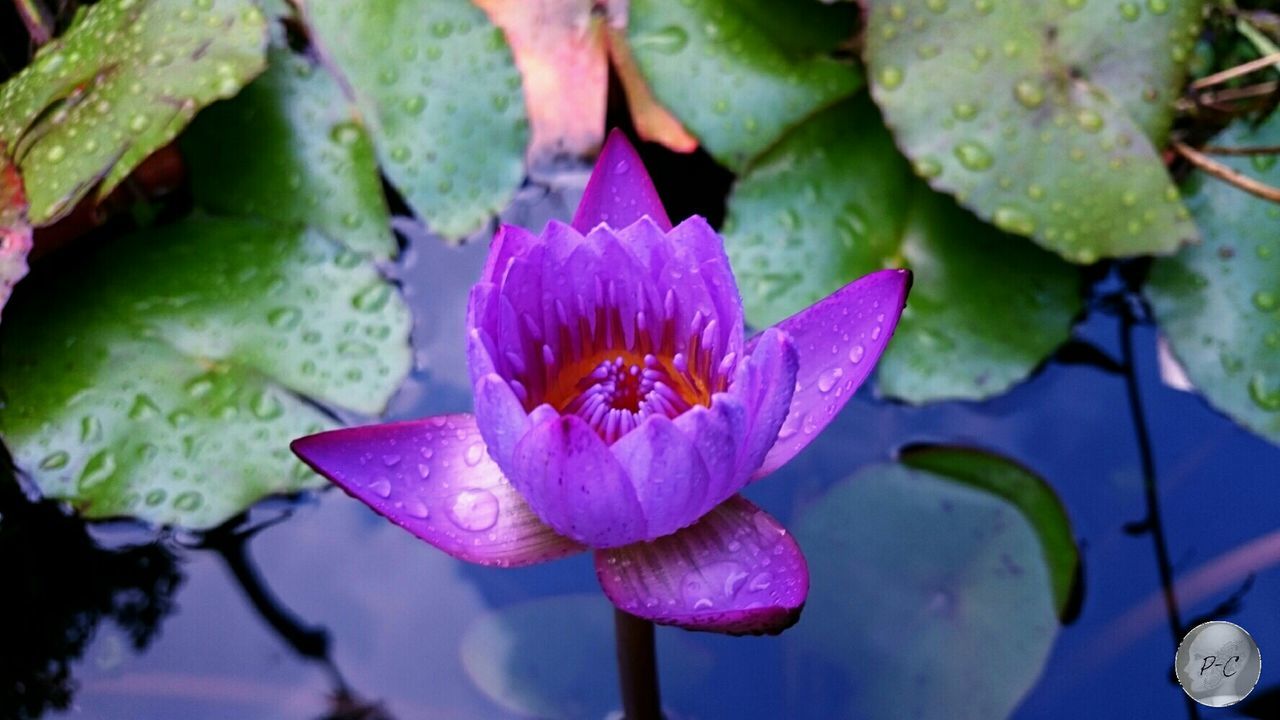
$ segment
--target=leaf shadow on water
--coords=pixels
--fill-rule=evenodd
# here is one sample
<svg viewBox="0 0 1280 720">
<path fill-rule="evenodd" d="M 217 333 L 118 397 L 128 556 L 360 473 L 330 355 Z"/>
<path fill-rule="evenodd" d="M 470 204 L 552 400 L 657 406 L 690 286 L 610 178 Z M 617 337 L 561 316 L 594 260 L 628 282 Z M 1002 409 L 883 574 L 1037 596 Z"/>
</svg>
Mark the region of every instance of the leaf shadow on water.
<svg viewBox="0 0 1280 720">
<path fill-rule="evenodd" d="M 101 624 L 109 619 L 124 633 L 135 652 L 142 652 L 156 637 L 162 620 L 174 610 L 174 595 L 184 579 L 172 552 L 159 541 L 113 549 L 104 546 L 87 531 L 84 521 L 66 514 L 56 502 L 28 500 L 14 477 L 8 456 L 0 457 L 0 575 L 8 579 L 4 596 L 8 609 L 0 623 L 0 637 L 4 638 L 0 662 L 0 715 L 19 719 L 40 717 L 46 711 L 70 706 L 78 687 L 71 666 L 81 657 Z"/>
</svg>

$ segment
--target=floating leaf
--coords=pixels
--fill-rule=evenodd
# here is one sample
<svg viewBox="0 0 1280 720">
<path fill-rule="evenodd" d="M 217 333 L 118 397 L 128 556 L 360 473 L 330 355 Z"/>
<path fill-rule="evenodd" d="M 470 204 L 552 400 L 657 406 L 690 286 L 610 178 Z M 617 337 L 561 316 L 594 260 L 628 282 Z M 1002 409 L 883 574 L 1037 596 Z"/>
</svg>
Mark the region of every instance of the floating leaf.
<svg viewBox="0 0 1280 720">
<path fill-rule="evenodd" d="M 23 284 L 0 331 L 0 384 L 9 400 L 0 410 L 0 430 L 18 465 L 47 496 L 67 500 L 89 518 L 127 516 L 198 529 L 214 526 L 263 496 L 319 484 L 288 452 L 289 440 L 334 424 L 310 399 L 365 413 L 379 412 L 409 368 L 408 313 L 394 289 L 363 258 L 314 232 L 251 221 L 198 218 L 141 232 L 76 257 L 74 267 L 42 267 Z"/>
<path fill-rule="evenodd" d="M 604 134 L 608 76 L 608 64 L 603 22 L 593 14 L 594 0 L 474 0 L 505 33 L 522 76 L 531 127 L 531 138 L 528 154 L 531 166 L 540 167 L 560 156 L 587 156 L 600 147 Z"/>
<path fill-rule="evenodd" d="M 1188 182 L 1188 205 L 1204 236 L 1204 244 L 1184 248 L 1178 255 L 1155 262 L 1146 291 L 1161 329 L 1193 385 L 1217 408 L 1270 441 L 1280 443 L 1280 232 L 1280 207 L 1197 171 Z M 1280 145 L 1280 115 L 1274 114 L 1264 125 L 1253 131 L 1245 121 L 1235 123 L 1213 140 L 1214 145 L 1237 147 Z M 1220 157 L 1222 163 L 1271 186 L 1280 186 L 1280 168 L 1275 156 Z"/>
<path fill-rule="evenodd" d="M 169 143 L 202 107 L 233 95 L 263 68 L 268 29 L 263 14 L 251 0 L 105 0 L 87 8 L 63 36 L 41 48 L 33 62 L 0 88 L 0 144 L 16 160 L 25 181 L 32 224 L 45 225 L 65 213 L 96 186 L 96 198 L 104 197 L 150 154 Z"/>
<path fill-rule="evenodd" d="M 1109 3 L 1072 0 L 1039 3 L 951 2 L 944 0 L 872 0 L 868 18 L 866 53 L 873 93 L 899 143 L 934 188 L 956 195 L 961 203 L 1008 232 L 1029 236 L 1074 262 L 1089 263 L 1099 258 L 1169 252 L 1198 237 L 1157 150 L 1172 120 L 1172 104 L 1181 88 L 1186 60 L 1199 31 L 1202 0 Z"/>
<path fill-rule="evenodd" d="M 619 706 L 616 683 L 613 608 L 601 593 L 586 595 L 556 596 L 537 599 L 496 610 L 480 618 L 467 631 L 459 648 L 463 665 L 476 686 L 503 709 L 521 716 L 552 720 L 606 717 Z M 711 658 L 682 633 L 659 630 L 658 637 L 664 660 L 664 681 L 675 692 L 692 692 L 710 671 Z"/>
<path fill-rule="evenodd" d="M 1023 466 L 992 453 L 967 448 L 937 445 L 912 445 L 900 452 L 899 460 L 908 467 L 931 472 L 994 494 L 1013 504 L 1025 517 L 1037 534 L 1050 577 L 1056 606 L 1060 615 L 1068 615 L 1080 572 L 1080 555 L 1065 508 L 1053 488 L 1039 476 Z"/>
<path fill-rule="evenodd" d="M 656 97 L 684 123 L 719 162 L 738 170 L 811 113 L 855 92 L 862 84 L 862 77 L 853 66 L 824 56 L 816 46 L 829 39 L 829 30 L 814 30 L 811 37 L 778 40 L 779 18 L 794 12 L 792 3 L 740 2 L 725 0 L 631 0 L 627 43 L 642 73 Z M 852 29 L 852 14 L 845 7 L 815 7 L 801 12 L 820 13 L 828 22 Z M 795 53 L 797 44 L 806 47 L 810 52 Z"/>
<path fill-rule="evenodd" d="M 26 219 L 27 204 L 21 179 L 17 170 L 0 150 L 0 311 L 4 308 L 15 284 L 25 276 L 28 270 L 26 258 L 32 246 L 32 230 Z"/>
<path fill-rule="evenodd" d="M 326 0 L 310 0 L 303 5 L 305 18 L 322 53 L 344 77 L 367 121 L 385 174 L 432 229 L 448 238 L 460 238 L 478 229 L 507 204 L 524 175 L 523 156 L 529 134 L 521 83 L 502 31 L 492 25 L 483 12 L 466 0 L 432 0 L 428 3 L 400 0 L 364 4 Z"/>
<path fill-rule="evenodd" d="M 918 403 L 949 398 L 976 399 L 998 394 L 1024 378 L 1066 338 L 1081 304 L 1076 271 L 1053 255 L 996 231 L 914 179 L 869 101 L 863 96 L 825 110 L 785 137 L 742 176 L 729 199 L 725 233 L 728 252 L 739 279 L 749 322 L 763 328 L 803 308 L 862 275 L 886 267 L 908 267 L 917 274 L 912 293 L 894 339 L 880 363 L 879 388 L 886 395 Z"/>
<path fill-rule="evenodd" d="M 385 260 L 397 251 L 372 146 L 365 131 L 334 79 L 309 61 L 283 50 L 272 50 L 268 71 L 231 101 L 214 106 L 202 114 L 183 137 L 183 149 L 189 163 L 196 203 L 214 212 L 238 216 L 257 216 L 290 224 L 307 224 L 352 249 Z"/>
<path fill-rule="evenodd" d="M 1058 630 L 1049 576 L 1036 532 L 1016 508 L 997 496 L 925 471 L 887 464 L 870 467 L 832 488 L 805 511 L 793 527 L 810 560 L 812 585 L 805 618 L 788 636 L 805 661 L 838 670 L 848 706 L 844 718 L 1007 718 L 1039 676 Z M 816 668 L 801 666 L 802 675 L 821 676 Z M 831 717 L 828 709 L 819 714 L 813 709 L 808 716 Z"/>
</svg>

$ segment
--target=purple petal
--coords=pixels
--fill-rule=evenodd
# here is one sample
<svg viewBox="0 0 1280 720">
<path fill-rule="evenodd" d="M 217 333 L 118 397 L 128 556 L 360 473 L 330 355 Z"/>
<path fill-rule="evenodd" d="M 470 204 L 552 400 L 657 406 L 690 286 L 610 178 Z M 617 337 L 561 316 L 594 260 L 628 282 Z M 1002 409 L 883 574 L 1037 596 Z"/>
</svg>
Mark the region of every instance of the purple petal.
<svg viewBox="0 0 1280 720">
<path fill-rule="evenodd" d="M 628 226 L 647 215 L 663 230 L 670 230 L 671 223 L 638 154 L 620 130 L 611 131 L 599 156 L 572 222 L 572 226 L 585 234 L 601 223 L 617 229 Z"/>
<path fill-rule="evenodd" d="M 474 385 L 474 399 L 475 421 L 480 430 L 491 457 L 503 471 L 510 475 L 513 467 L 512 459 L 517 443 L 533 427 L 528 415 L 506 380 L 497 375 L 491 373 L 481 377 Z"/>
<path fill-rule="evenodd" d="M 537 236 L 520 227 L 506 224 L 502 224 L 494 235 L 481 277 L 480 283 L 495 283 L 500 281 L 511 259 L 523 255 L 540 242 Z"/>
<path fill-rule="evenodd" d="M 693 441 L 668 418 L 654 415 L 612 445 L 611 450 L 631 480 L 648 528 L 643 539 L 651 539 L 670 534 L 695 522 L 706 512 L 705 501 L 710 484 L 708 469 Z"/>
<path fill-rule="evenodd" d="M 750 470 L 744 470 L 739 464 L 739 450 L 745 446 L 751 419 L 741 399 L 726 393 L 719 393 L 714 396 L 710 407 L 699 405 L 677 417 L 673 422 L 687 437 L 691 438 L 698 453 L 709 474 L 708 484 L 703 503 L 698 512 L 699 517 L 733 495 L 746 484 Z"/>
<path fill-rule="evenodd" d="M 744 485 L 771 453 L 788 416 L 794 407 L 793 395 L 798 384 L 797 377 L 802 362 L 792 338 L 776 328 L 770 328 L 754 338 L 748 346 L 749 357 L 738 368 L 728 393 L 738 398 L 746 409 L 749 426 L 738 456 L 738 465 L 742 473 L 741 481 Z"/>
<path fill-rule="evenodd" d="M 388 519 L 432 545 L 457 558 L 478 564 L 508 567 L 530 565 L 570 555 L 586 549 L 551 530 L 539 520 L 490 459 L 471 415 L 450 415 L 409 422 L 342 429 L 294 440 L 291 447 L 304 462 Z"/>
<path fill-rule="evenodd" d="M 631 543 L 645 536 L 646 521 L 630 479 L 598 434 L 578 416 L 552 416 L 541 422 L 536 422 L 542 414 L 535 410 L 533 427 L 517 444 L 513 455 L 511 480 L 536 514 L 560 534 L 594 547 L 611 547 Z"/>
<path fill-rule="evenodd" d="M 911 285 L 911 272 L 906 270 L 883 270 L 864 276 L 813 305 L 773 326 L 790 336 L 799 354 L 799 368 L 795 390 L 786 420 L 772 448 L 755 474 L 756 478 L 763 477 L 784 464 L 801 451 L 835 416 L 869 375 L 893 334 Z M 747 342 L 749 348 L 766 335 L 767 331 Z"/>
<path fill-rule="evenodd" d="M 641 543 L 595 552 L 596 573 L 606 594 L 617 607 L 629 613 L 660 624 L 676 625 L 687 629 L 737 634 L 776 634 L 795 623 L 807 597 L 809 579 L 807 566 L 798 544 L 775 519 L 738 495 L 711 511 L 695 525 L 650 543 Z"/>
</svg>

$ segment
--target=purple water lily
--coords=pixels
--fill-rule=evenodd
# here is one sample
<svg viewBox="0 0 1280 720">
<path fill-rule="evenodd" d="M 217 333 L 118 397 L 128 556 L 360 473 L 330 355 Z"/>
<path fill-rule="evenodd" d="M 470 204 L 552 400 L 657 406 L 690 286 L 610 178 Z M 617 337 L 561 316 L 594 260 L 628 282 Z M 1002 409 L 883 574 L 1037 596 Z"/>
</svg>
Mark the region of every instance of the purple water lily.
<svg viewBox="0 0 1280 720">
<path fill-rule="evenodd" d="M 571 225 L 551 222 L 539 236 L 510 225 L 499 229 L 468 307 L 468 353 L 476 413 L 340 430 L 298 439 L 291 447 L 305 462 L 402 528 L 454 556 L 473 563 L 509 567 L 533 564 L 592 549 L 599 581 L 610 600 L 623 611 L 654 622 L 728 633 L 776 632 L 796 622 L 808 592 L 808 569 L 797 543 L 777 521 L 738 494 L 745 486 L 779 468 L 803 449 L 836 414 L 867 376 L 893 333 L 910 284 L 910 272 L 889 269 L 868 275 L 751 339 L 745 338 L 741 300 L 720 238 L 703 218 L 694 216 L 673 228 L 639 157 L 621 133 L 612 133 L 602 152 Z"/>
</svg>

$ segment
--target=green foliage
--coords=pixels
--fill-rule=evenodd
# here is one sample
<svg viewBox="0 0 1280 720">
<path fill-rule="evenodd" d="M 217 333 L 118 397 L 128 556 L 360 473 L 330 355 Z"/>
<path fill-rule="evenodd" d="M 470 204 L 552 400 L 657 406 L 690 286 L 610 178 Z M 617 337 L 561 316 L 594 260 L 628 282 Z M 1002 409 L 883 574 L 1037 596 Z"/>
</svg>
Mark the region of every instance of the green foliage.
<svg viewBox="0 0 1280 720">
<path fill-rule="evenodd" d="M 46 224 L 66 212 L 90 191 L 103 198 L 150 154 L 172 141 L 201 108 L 217 100 L 230 97 L 264 68 L 267 37 L 266 19 L 252 0 L 105 0 L 85 10 L 63 36 L 43 47 L 31 64 L 0 88 L 0 148 L 16 159 L 25 182 L 33 225 Z"/>
<path fill-rule="evenodd" d="M 82 257 L 77 265 L 32 277 L 12 305 L 0 333 L 0 381 L 9 401 L 0 411 L 0 430 L 17 463 L 48 496 L 67 500 L 87 517 L 129 516 L 196 529 L 214 526 L 264 495 L 312 486 L 320 481 L 290 456 L 287 443 L 295 437 L 334 425 L 330 417 L 308 399 L 366 413 L 379 413 L 409 367 L 408 312 L 394 291 L 362 257 L 314 232 L 253 221 L 197 217 L 108 243 Z"/>
<path fill-rule="evenodd" d="M 635 58 L 658 99 L 673 111 L 716 159 L 736 171 L 778 139 L 784 132 L 815 111 L 852 94 L 863 85 L 860 74 L 849 65 L 821 55 L 849 31 L 851 18 L 845 9 L 800 5 L 799 15 L 788 5 L 756 1 L 741 3 L 730 0 L 632 0 L 628 38 Z M 807 28 L 806 32 L 780 32 L 780 27 Z"/>
<path fill-rule="evenodd" d="M 879 368 L 879 388 L 889 396 L 918 403 L 950 398 L 978 399 L 1002 392 L 1024 378 L 1069 336 L 1070 327 L 1082 304 L 1076 271 L 1057 258 L 985 224 L 914 178 L 868 99 L 849 100 L 814 117 L 761 157 L 738 182 L 729 201 L 726 240 L 751 323 L 762 328 L 798 311 L 862 275 L 884 267 L 907 267 L 917 273 L 905 314 Z"/>
<path fill-rule="evenodd" d="M 520 80 L 504 36 L 469 0 L 389 0 L 376 3 L 310 2 L 305 5 L 306 20 L 324 56 L 354 93 L 355 101 L 367 121 L 384 173 L 433 231 L 457 239 L 477 230 L 507 203 L 524 176 L 523 155 L 529 134 Z"/>
<path fill-rule="evenodd" d="M 1168 130 L 1190 50 L 1199 31 L 1202 0 L 1106 3 L 1077 0 L 1025 3 L 874 0 L 871 4 L 866 37 L 866 55 L 875 99 L 919 175 L 1004 231 L 1028 236 L 1076 263 L 1148 253 L 1167 253 L 1199 237 L 1157 151 Z"/>
<path fill-rule="evenodd" d="M 1194 385 L 1213 405 L 1253 431 L 1274 442 L 1280 442 L 1280 205 L 1256 197 L 1198 171 L 1188 181 L 1188 206 L 1203 230 L 1204 242 L 1155 263 L 1146 290 L 1160 327 Z M 1234 148 L 1280 146 L 1280 115 L 1274 115 L 1262 126 L 1254 130 L 1247 122 L 1236 122 L 1212 141 L 1215 145 Z M 1274 155 L 1217 159 L 1243 174 L 1275 187 L 1280 186 L 1280 171 Z"/>
<path fill-rule="evenodd" d="M 372 145 L 356 114 L 332 76 L 306 59 L 278 49 L 270 52 L 268 71 L 231 101 L 214 106 L 201 115 L 184 136 L 182 147 L 189 164 L 196 201 L 211 212 L 236 216 L 256 216 L 291 224 L 305 224 L 343 242 L 348 248 L 385 260 L 396 251 Z"/>
<path fill-rule="evenodd" d="M 1019 509 L 996 495 L 934 473 L 893 464 L 871 466 L 833 487 L 802 514 L 794 529 L 809 558 L 812 584 L 805 620 L 788 635 L 804 662 L 837 669 L 848 692 L 846 717 L 875 719 L 892 717 L 985 719 L 1007 717 L 1039 676 L 1058 631 L 1050 576 L 1036 531 Z M 831 628 L 858 628 L 858 632 L 831 632 Z M 803 672 L 816 673 L 820 669 L 808 664 Z"/>
</svg>

